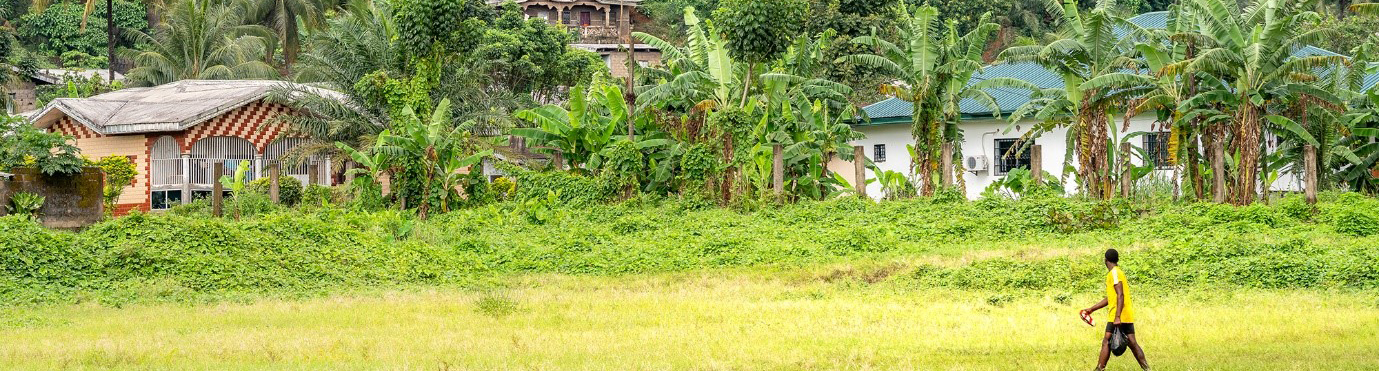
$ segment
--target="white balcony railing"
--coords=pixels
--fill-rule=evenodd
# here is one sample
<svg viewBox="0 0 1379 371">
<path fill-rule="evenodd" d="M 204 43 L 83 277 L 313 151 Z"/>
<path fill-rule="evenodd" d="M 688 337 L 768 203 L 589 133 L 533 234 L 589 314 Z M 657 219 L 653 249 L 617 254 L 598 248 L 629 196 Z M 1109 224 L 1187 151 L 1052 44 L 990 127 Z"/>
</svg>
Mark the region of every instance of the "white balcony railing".
<svg viewBox="0 0 1379 371">
<path fill-rule="evenodd" d="M 150 173 L 150 184 L 153 189 L 180 189 L 184 187 L 201 190 L 211 189 L 215 183 L 214 174 L 214 163 L 224 163 L 224 176 L 233 176 L 240 163 L 247 163 L 250 169 L 246 175 L 247 181 L 269 176 L 268 171 L 270 165 L 278 162 L 278 160 L 258 159 L 224 159 L 185 158 L 151 160 Z M 280 176 L 289 176 L 299 179 L 305 186 L 310 180 L 310 164 L 303 164 L 296 166 L 282 165 Z M 317 175 L 317 184 L 330 186 L 329 161 L 316 161 Z"/>
</svg>

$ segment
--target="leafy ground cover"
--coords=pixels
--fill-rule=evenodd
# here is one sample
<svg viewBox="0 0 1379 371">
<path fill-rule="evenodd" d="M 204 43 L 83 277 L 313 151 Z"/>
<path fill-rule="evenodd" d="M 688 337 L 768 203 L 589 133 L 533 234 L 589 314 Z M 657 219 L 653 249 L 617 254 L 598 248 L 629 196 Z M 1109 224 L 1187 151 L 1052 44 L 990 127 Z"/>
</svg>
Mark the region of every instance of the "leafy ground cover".
<svg viewBox="0 0 1379 371">
<path fill-rule="evenodd" d="M 478 285 L 516 274 L 625 275 L 739 267 L 794 268 L 861 260 L 904 262 L 903 279 L 918 287 L 1080 291 L 1097 287 L 1099 252 L 1109 246 L 1129 251 L 1126 268 L 1137 271 L 1142 287 L 1176 289 L 1227 284 L 1241 287 L 1371 289 L 1379 287 L 1379 248 L 1374 234 L 1379 225 L 1379 201 L 1343 193 L 1313 208 L 1292 197 L 1267 206 L 1094 203 L 1055 198 L 1018 201 L 934 202 L 924 200 L 881 203 L 842 201 L 793 205 L 750 212 L 694 207 L 693 203 L 644 200 L 610 205 L 539 207 L 526 203 L 506 203 L 463 210 L 420 221 L 398 212 L 363 213 L 334 208 L 278 212 L 237 221 L 179 215 L 136 215 L 103 223 L 78 233 L 46 230 L 23 218 L 0 218 L 0 297 L 7 304 L 97 301 L 114 305 L 142 301 L 213 301 L 227 297 L 314 295 L 337 290 L 416 285 Z"/>
<path fill-rule="evenodd" d="M 76 233 L 46 230 L 22 218 L 0 218 L 0 339 L 0 364 L 19 369 L 587 369 L 616 364 L 638 369 L 1061 369 L 1089 367 L 1099 331 L 1078 322 L 1074 312 L 1098 299 L 1102 249 L 1121 248 L 1140 309 L 1142 337 L 1158 369 L 1374 369 L 1379 363 L 1358 350 L 1379 347 L 1378 200 L 1347 194 L 1329 194 L 1315 208 L 1294 197 L 1247 207 L 1207 204 L 1088 202 L 1059 198 L 941 202 L 933 199 L 877 203 L 853 200 L 799 204 L 745 211 L 707 207 L 696 202 L 644 199 L 608 204 L 538 197 L 451 212 L 422 221 L 396 211 L 364 212 L 328 207 L 273 211 L 236 220 L 173 213 L 124 217 Z M 1112 369 L 1132 369 L 1134 364 L 1123 358 Z"/>
</svg>

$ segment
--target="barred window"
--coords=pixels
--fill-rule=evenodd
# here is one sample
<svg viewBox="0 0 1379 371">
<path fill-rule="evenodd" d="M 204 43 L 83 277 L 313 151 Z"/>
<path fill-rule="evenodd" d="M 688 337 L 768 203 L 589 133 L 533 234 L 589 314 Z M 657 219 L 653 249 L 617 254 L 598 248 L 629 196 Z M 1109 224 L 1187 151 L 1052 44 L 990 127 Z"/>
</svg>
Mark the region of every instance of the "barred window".
<svg viewBox="0 0 1379 371">
<path fill-rule="evenodd" d="M 1143 148 L 1147 157 L 1146 161 L 1152 163 L 1156 169 L 1171 169 L 1172 165 L 1170 161 L 1169 145 L 1171 136 L 1171 132 L 1153 132 L 1143 135 Z"/>
<path fill-rule="evenodd" d="M 873 162 L 886 162 L 886 149 L 885 144 L 875 144 L 874 149 Z"/>
<path fill-rule="evenodd" d="M 1029 151 L 1023 151 L 1019 150 L 1019 146 L 1020 142 L 1018 138 L 1010 138 L 1008 139 L 995 139 L 995 144 L 997 160 L 995 161 L 996 165 L 996 175 L 1004 175 L 1011 170 L 1022 167 L 1027 168 L 1031 168 L 1031 159 Z"/>
</svg>

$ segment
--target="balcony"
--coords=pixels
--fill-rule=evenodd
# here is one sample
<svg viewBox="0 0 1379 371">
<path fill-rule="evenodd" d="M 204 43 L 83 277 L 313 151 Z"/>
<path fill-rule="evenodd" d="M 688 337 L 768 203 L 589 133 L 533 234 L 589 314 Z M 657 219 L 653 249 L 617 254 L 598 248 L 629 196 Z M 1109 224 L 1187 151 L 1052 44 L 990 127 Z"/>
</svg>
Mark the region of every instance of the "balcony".
<svg viewBox="0 0 1379 371">
<path fill-rule="evenodd" d="M 612 25 L 569 25 L 568 27 L 575 36 L 575 43 L 594 44 L 599 44 L 620 43 L 624 41 L 619 38 L 621 37 L 618 26 Z"/>
</svg>

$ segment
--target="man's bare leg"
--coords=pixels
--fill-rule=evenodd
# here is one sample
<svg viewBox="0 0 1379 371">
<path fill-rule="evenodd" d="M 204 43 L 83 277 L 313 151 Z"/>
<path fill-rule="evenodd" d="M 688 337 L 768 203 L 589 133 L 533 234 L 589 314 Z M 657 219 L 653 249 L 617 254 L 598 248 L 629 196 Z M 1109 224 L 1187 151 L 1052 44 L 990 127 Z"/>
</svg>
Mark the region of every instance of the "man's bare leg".
<svg viewBox="0 0 1379 371">
<path fill-rule="evenodd" d="M 1150 368 L 1147 362 L 1145 355 L 1143 351 L 1139 345 L 1134 334 L 1128 334 L 1127 338 L 1129 342 L 1129 348 L 1133 353 L 1136 359 L 1143 370 L 1149 370 Z"/>
<path fill-rule="evenodd" d="M 1111 332 L 1106 332 L 1103 341 L 1099 356 L 1097 365 L 1095 369 L 1096 371 L 1100 371 L 1104 370 L 1110 356 L 1109 341 L 1111 337 Z"/>
</svg>

